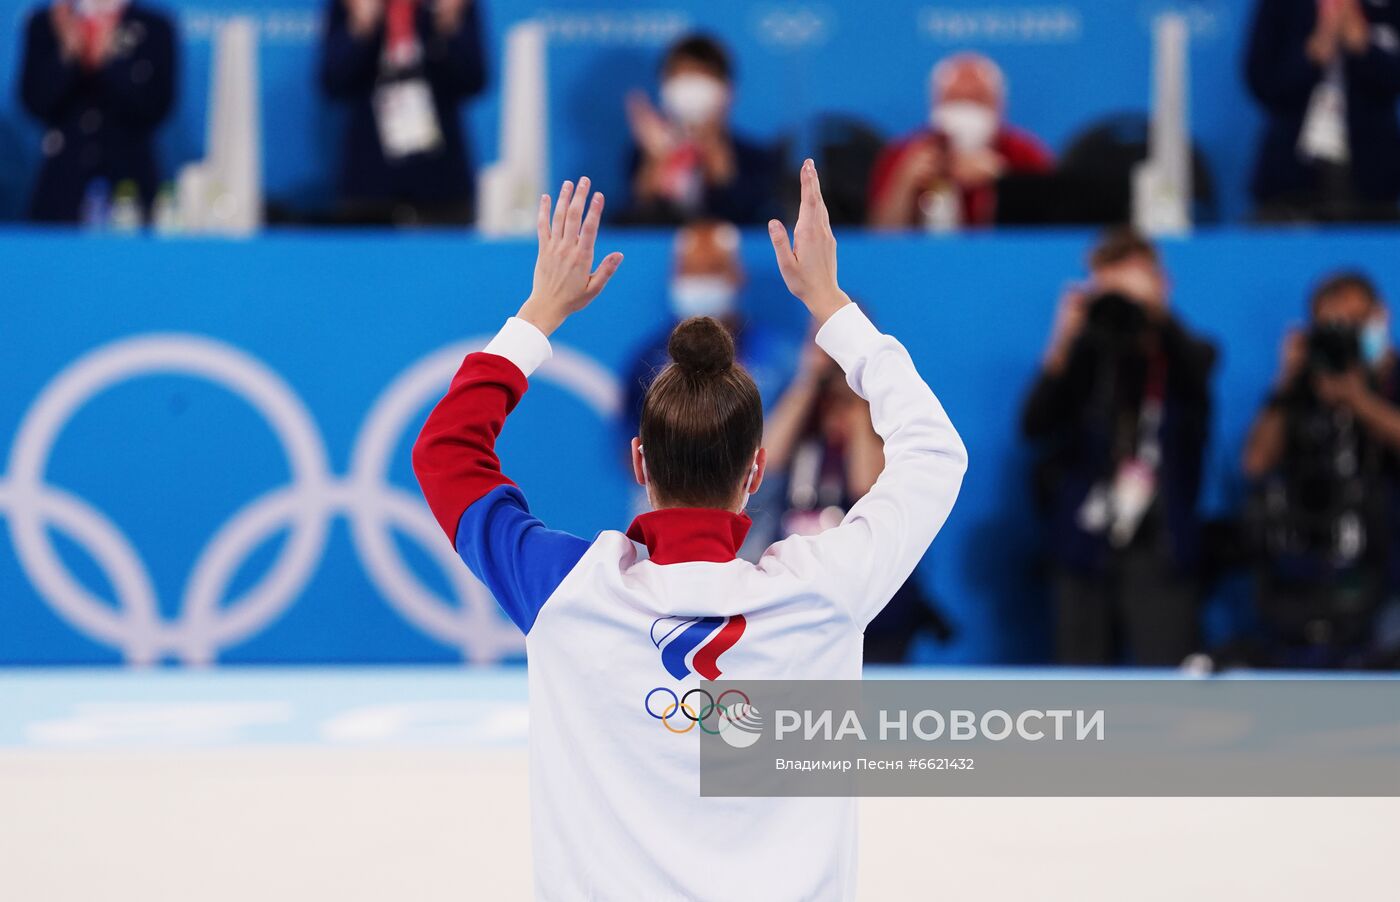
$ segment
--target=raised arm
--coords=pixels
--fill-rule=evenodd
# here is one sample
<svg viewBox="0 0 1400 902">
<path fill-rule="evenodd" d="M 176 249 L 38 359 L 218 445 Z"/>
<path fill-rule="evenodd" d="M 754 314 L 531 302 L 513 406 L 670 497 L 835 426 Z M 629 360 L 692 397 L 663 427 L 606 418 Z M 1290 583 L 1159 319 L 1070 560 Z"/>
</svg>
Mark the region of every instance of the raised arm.
<svg viewBox="0 0 1400 902">
<path fill-rule="evenodd" d="M 852 507 L 840 525 L 815 537 L 794 537 L 774 545 L 763 564 L 819 577 L 862 628 L 874 618 L 912 572 L 953 508 L 967 463 L 967 451 L 935 396 L 918 374 L 906 350 L 896 339 L 880 333 L 837 285 L 836 248 L 814 165 L 808 160 L 802 170 L 802 203 L 792 246 L 781 223 L 770 222 L 770 234 L 785 283 L 821 325 L 815 340 L 842 368 L 852 389 L 870 403 L 872 422 L 883 443 L 885 467 L 872 489 Z"/>
<path fill-rule="evenodd" d="M 590 545 L 579 537 L 548 529 L 531 514 L 519 488 L 503 474 L 494 446 L 506 419 L 526 390 L 528 376 L 552 354 L 547 336 L 568 316 L 595 298 L 621 262 L 621 254 L 612 254 L 592 273 L 593 248 L 604 202 L 598 194 L 584 219 L 589 180 L 581 179 L 577 193 L 566 181 L 551 222 L 549 196 L 540 198 L 539 249 L 532 292 L 516 317 L 511 317 L 483 351 L 466 356 L 447 393 L 430 414 L 413 448 L 413 468 L 431 510 L 459 555 L 491 591 L 508 616 L 527 633 L 544 603 Z"/>
<path fill-rule="evenodd" d="M 1305 104 L 1325 71 L 1314 54 L 1321 54 L 1319 39 L 1329 34 L 1330 25 L 1324 23 L 1305 44 L 1299 45 L 1288 31 L 1287 0 L 1257 0 L 1245 58 L 1246 81 L 1255 98 L 1264 106 L 1278 112 L 1287 113 Z"/>
<path fill-rule="evenodd" d="M 47 9 L 38 9 L 31 13 L 27 23 L 20 82 L 21 101 L 30 114 L 45 124 L 59 117 L 65 104 L 71 100 L 79 83 L 80 66 L 77 62 L 73 39 L 60 34 L 61 29 L 76 28 L 65 23 L 72 21 L 73 13 L 65 6 L 54 6 Z"/>
<path fill-rule="evenodd" d="M 475 0 L 440 0 L 435 11 L 433 27 L 425 43 L 425 62 L 435 88 L 440 91 L 446 91 L 459 98 L 468 98 L 481 92 L 486 82 L 486 68 L 479 5 Z"/>
<path fill-rule="evenodd" d="M 383 4 L 375 0 L 328 0 L 320 62 L 320 79 L 323 92 L 332 99 L 345 99 L 368 93 L 374 86 L 383 49 Z"/>
</svg>

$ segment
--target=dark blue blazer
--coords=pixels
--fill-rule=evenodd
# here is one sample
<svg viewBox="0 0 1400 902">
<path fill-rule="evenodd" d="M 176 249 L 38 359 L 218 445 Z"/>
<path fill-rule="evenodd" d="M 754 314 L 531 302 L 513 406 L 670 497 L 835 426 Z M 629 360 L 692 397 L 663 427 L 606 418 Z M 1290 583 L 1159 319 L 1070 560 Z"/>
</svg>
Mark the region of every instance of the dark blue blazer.
<svg viewBox="0 0 1400 902">
<path fill-rule="evenodd" d="M 1297 153 L 1296 146 L 1312 91 L 1326 73 L 1305 55 L 1305 45 L 1317 22 L 1316 0 L 1259 0 L 1247 53 L 1246 74 L 1250 90 L 1262 106 L 1267 118 L 1252 185 L 1254 195 L 1260 202 L 1316 188 L 1317 170 Z M 1396 102 L 1400 92 L 1400 0 L 1360 0 L 1371 27 L 1371 41 L 1365 54 L 1345 57 L 1347 121 L 1354 186 L 1361 199 L 1376 202 L 1395 201 L 1400 194 L 1400 126 L 1397 122 Z"/>
<path fill-rule="evenodd" d="M 94 179 L 105 179 L 111 188 L 128 179 L 138 186 L 144 203 L 149 204 L 159 187 L 159 175 L 152 136 L 173 105 L 175 90 L 175 31 L 169 19 L 154 10 L 132 4 L 124 10 L 118 28 L 119 49 L 111 60 L 99 70 L 89 71 L 62 56 L 47 4 L 31 13 L 26 26 L 20 92 L 23 107 L 44 126 L 43 159 L 33 190 L 29 211 L 31 220 L 54 222 L 77 222 L 88 186 Z"/>
<path fill-rule="evenodd" d="M 326 96 L 348 102 L 350 109 L 343 147 L 340 181 L 341 198 L 350 202 L 388 203 L 397 202 L 430 205 L 471 204 L 474 198 L 471 154 L 460 124 L 459 104 L 483 90 L 487 80 L 479 11 L 480 0 L 470 0 L 455 34 L 441 35 L 436 28 L 430 3 L 419 3 L 415 13 L 415 26 L 423 49 L 420 75 L 429 83 L 443 141 L 435 151 L 392 162 L 385 159 L 371 101 L 380 78 L 384 39 L 382 25 L 370 38 L 358 39 L 350 34 L 343 0 L 329 0 L 321 68 L 321 83 Z"/>
<path fill-rule="evenodd" d="M 1104 377 L 1105 359 L 1086 333 L 1075 343 L 1062 374 L 1040 373 L 1022 409 L 1022 433 L 1041 447 L 1037 478 L 1038 498 L 1048 519 L 1048 555 L 1057 566 L 1085 574 L 1103 574 L 1115 556 L 1101 533 L 1090 533 L 1080 525 L 1078 513 L 1093 486 L 1112 476 L 1117 466 L 1112 453 L 1117 420 L 1127 398 L 1102 391 L 1120 380 Z M 1158 470 L 1160 513 L 1171 561 L 1182 573 L 1192 573 L 1200 554 L 1200 520 L 1198 506 L 1211 413 L 1211 380 L 1217 357 L 1214 345 L 1188 332 L 1178 320 L 1170 318 L 1161 332 L 1161 345 L 1167 368 L 1163 418 L 1159 434 L 1162 458 Z"/>
</svg>

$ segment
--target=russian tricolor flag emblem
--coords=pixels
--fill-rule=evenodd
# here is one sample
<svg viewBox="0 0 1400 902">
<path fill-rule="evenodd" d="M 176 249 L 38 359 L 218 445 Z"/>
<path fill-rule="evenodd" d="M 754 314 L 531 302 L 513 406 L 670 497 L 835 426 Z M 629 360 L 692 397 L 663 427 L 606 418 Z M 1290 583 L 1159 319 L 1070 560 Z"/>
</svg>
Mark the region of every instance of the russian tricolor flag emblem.
<svg viewBox="0 0 1400 902">
<path fill-rule="evenodd" d="M 746 622 L 742 614 L 728 617 L 666 617 L 655 620 L 651 628 L 651 641 L 660 651 L 663 665 L 673 677 L 679 680 L 694 672 L 706 679 L 715 680 L 721 676 L 718 661 L 719 656 L 736 644 L 745 630 Z"/>
</svg>

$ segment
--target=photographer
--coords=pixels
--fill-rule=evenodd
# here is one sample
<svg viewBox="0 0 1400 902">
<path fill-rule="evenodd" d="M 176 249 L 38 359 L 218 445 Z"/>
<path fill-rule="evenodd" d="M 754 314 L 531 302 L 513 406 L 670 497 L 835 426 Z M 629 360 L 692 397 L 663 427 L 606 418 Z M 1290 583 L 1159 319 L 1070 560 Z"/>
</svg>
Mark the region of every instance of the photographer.
<svg viewBox="0 0 1400 902">
<path fill-rule="evenodd" d="M 1309 330 L 1296 330 L 1285 336 L 1275 389 L 1253 424 L 1243 457 L 1243 472 L 1256 482 L 1248 519 L 1260 558 L 1258 592 L 1260 612 L 1272 635 L 1265 663 L 1344 664 L 1372 645 L 1373 621 L 1391 583 L 1389 568 L 1397 452 L 1400 448 L 1400 392 L 1388 332 L 1388 314 L 1372 282 L 1360 273 L 1344 272 L 1324 280 L 1311 295 Z"/>
<path fill-rule="evenodd" d="M 1174 666 L 1198 647 L 1198 589 L 1195 575 L 1199 528 L 1197 505 L 1210 411 L 1209 381 L 1216 357 L 1214 346 L 1192 335 L 1169 310 L 1167 280 L 1154 246 L 1135 232 L 1109 232 L 1091 252 L 1089 283 L 1069 289 L 1063 296 L 1041 372 L 1023 408 L 1022 433 L 1043 445 L 1043 457 L 1037 469 L 1037 495 L 1048 518 L 1058 661 L 1068 664 L 1111 664 L 1124 659 L 1143 666 Z"/>
<path fill-rule="evenodd" d="M 755 515 L 755 532 L 763 547 L 792 535 L 815 536 L 839 524 L 848 511 L 872 489 L 886 466 L 882 442 L 872 423 L 870 405 L 852 390 L 836 362 L 809 339 L 798 372 L 765 420 L 764 437 L 770 493 L 766 499 L 755 498 L 754 508 L 764 499 L 772 517 Z M 916 637 L 924 634 L 946 645 L 955 633 L 933 599 L 924 592 L 916 573 L 909 576 L 864 631 L 864 662 L 869 663 L 903 663 Z"/>
</svg>

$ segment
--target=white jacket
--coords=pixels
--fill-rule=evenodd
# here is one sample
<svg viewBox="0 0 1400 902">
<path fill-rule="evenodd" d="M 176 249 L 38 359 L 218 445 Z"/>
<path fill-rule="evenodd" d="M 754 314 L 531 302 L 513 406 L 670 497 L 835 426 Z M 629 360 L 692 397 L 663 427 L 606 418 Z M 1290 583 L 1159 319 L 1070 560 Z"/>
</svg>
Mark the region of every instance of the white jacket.
<svg viewBox="0 0 1400 902">
<path fill-rule="evenodd" d="M 590 541 L 547 529 L 531 515 L 518 488 L 501 473 L 493 448 L 505 418 L 526 389 L 526 377 L 552 353 L 540 331 L 513 317 L 482 353 L 468 355 L 446 395 L 430 416 L 414 449 L 414 468 L 429 504 L 460 555 L 527 635 L 530 702 L 531 803 L 536 897 L 545 900 L 846 900 L 855 896 L 856 802 L 842 798 L 700 798 L 698 733 L 693 716 L 705 703 L 699 679 L 859 679 L 863 630 L 915 568 L 954 505 L 966 465 L 966 448 L 900 342 L 879 332 L 853 303 L 831 316 L 815 340 L 841 366 L 855 392 L 869 401 L 874 427 L 884 441 L 885 468 L 871 491 L 853 506 L 840 525 L 814 537 L 790 537 L 771 546 L 756 565 L 735 557 L 748 527 L 748 517 L 711 509 L 667 509 L 639 516 L 626 533 L 608 530 Z"/>
</svg>

